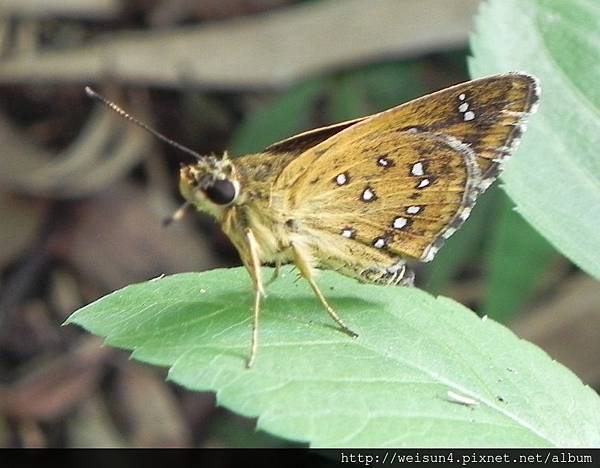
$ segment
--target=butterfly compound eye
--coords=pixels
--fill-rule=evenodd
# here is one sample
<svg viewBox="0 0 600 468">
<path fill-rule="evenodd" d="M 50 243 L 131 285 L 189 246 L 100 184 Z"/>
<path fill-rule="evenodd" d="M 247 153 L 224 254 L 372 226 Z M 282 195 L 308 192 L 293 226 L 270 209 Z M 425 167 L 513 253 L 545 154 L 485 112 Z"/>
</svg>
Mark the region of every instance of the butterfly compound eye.
<svg viewBox="0 0 600 468">
<path fill-rule="evenodd" d="M 220 205 L 226 205 L 232 202 L 236 197 L 236 189 L 234 185 L 231 181 L 227 180 L 218 180 L 214 182 L 214 184 L 209 186 L 205 189 L 205 193 L 208 199 L 214 203 Z"/>
</svg>

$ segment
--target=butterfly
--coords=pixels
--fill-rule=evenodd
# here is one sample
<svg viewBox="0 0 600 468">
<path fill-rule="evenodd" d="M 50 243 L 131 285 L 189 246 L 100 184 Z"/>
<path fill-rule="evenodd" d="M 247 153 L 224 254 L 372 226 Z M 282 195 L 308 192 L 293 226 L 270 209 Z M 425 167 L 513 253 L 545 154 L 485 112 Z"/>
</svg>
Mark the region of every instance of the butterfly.
<svg viewBox="0 0 600 468">
<path fill-rule="evenodd" d="M 315 275 L 317 269 L 333 270 L 362 282 L 383 285 L 412 285 L 414 276 L 406 261 L 430 262 L 444 243 L 467 219 L 477 199 L 500 174 L 503 164 L 514 151 L 539 100 L 540 88 L 537 78 L 524 73 L 509 73 L 461 83 L 376 114 L 305 132 L 271 145 L 262 152 L 233 159 L 225 153 L 222 157 L 200 155 L 170 140 L 132 118 L 111 102 L 103 102 L 166 141 L 193 155 L 196 161 L 181 168 L 179 187 L 186 204 L 212 216 L 232 242 L 251 278 L 255 290 L 250 354 L 246 364 L 251 367 L 257 355 L 259 313 L 265 293 L 260 265 L 275 264 L 275 278 L 281 265 L 293 263 L 303 278 L 308 282 L 320 303 L 342 331 L 353 337 L 358 336 L 344 322 L 319 289 Z M 104 100 L 88 88 L 88 94 Z"/>
</svg>

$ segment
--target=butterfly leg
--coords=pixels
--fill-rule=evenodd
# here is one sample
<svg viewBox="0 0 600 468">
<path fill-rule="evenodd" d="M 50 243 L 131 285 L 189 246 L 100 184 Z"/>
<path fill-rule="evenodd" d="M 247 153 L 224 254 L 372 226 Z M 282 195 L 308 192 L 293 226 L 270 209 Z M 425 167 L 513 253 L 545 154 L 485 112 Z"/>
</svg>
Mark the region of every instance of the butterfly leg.
<svg viewBox="0 0 600 468">
<path fill-rule="evenodd" d="M 250 258 L 243 261 L 252 278 L 255 289 L 255 296 L 253 317 L 252 330 L 252 337 L 250 355 L 246 363 L 246 367 L 249 368 L 253 365 L 256 357 L 258 346 L 258 324 L 260 308 L 261 296 L 265 296 L 261 275 L 258 244 L 252 230 L 246 229 L 245 234 Z"/>
<path fill-rule="evenodd" d="M 343 332 L 352 337 L 358 337 L 358 334 L 351 330 L 346 325 L 327 301 L 315 282 L 313 274 L 313 270 L 308 259 L 308 255 L 300 248 L 296 245 L 292 243 L 292 247 L 294 258 L 294 262 L 301 274 L 309 283 L 319 300 L 330 316 L 339 326 Z"/>
<path fill-rule="evenodd" d="M 272 276 L 266 284 L 266 286 L 268 286 L 274 282 L 275 281 L 276 281 L 279 276 L 281 268 L 281 262 L 279 261 L 277 261 L 275 265 L 275 269 Z"/>
</svg>

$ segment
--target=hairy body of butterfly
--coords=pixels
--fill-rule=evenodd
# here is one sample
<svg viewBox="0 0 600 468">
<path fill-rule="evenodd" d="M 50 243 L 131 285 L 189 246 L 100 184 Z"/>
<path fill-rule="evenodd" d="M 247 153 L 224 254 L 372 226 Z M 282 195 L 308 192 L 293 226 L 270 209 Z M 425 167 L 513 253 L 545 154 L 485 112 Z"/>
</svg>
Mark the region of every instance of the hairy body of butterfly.
<svg viewBox="0 0 600 468">
<path fill-rule="evenodd" d="M 511 73 L 463 83 L 374 115 L 303 133 L 271 146 L 261 153 L 235 159 L 207 157 L 181 169 L 180 189 L 184 198 L 198 209 L 213 215 L 239 252 L 256 289 L 250 367 L 256 355 L 260 300 L 264 293 L 260 265 L 293 263 L 308 282 L 329 314 L 347 334 L 355 336 L 328 303 L 315 282 L 314 268 L 331 269 L 364 282 L 379 284 L 412 285 L 413 274 L 406 266 L 406 260 L 430 261 L 446 239 L 456 231 L 468 216 L 477 198 L 499 175 L 502 164 L 515 148 L 539 97 L 537 79 L 525 74 Z"/>
</svg>

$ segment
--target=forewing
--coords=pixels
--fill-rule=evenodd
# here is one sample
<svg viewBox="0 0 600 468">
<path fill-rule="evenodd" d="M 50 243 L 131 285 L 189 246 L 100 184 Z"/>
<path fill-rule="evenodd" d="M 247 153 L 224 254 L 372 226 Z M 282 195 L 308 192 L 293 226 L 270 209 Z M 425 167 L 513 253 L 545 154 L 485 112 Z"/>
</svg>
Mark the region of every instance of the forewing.
<svg viewBox="0 0 600 468">
<path fill-rule="evenodd" d="M 526 121 L 537 105 L 540 91 L 537 79 L 527 74 L 510 73 L 463 83 L 415 100 L 400 106 L 386 117 L 392 126 L 396 121 L 406 128 L 415 128 L 452 137 L 469 146 L 475 154 L 485 189 L 498 175 L 502 163 L 515 149 L 525 128 Z"/>
<path fill-rule="evenodd" d="M 422 97 L 372 116 L 341 124 L 340 131 L 333 136 L 310 147 L 306 147 L 305 153 L 292 164 L 281 179 L 282 184 L 292 180 L 296 175 L 311 166 L 313 159 L 320 156 L 331 146 L 342 140 L 356 139 L 372 134 L 375 120 L 377 129 L 386 130 L 430 132 L 453 138 L 468 146 L 475 154 L 485 188 L 498 176 L 501 165 L 515 149 L 524 130 L 527 119 L 534 110 L 539 99 L 539 86 L 536 78 L 526 74 L 516 73 L 510 73 L 462 83 Z M 284 141 L 294 142 L 293 138 Z M 353 122 L 350 126 L 343 126 Z"/>
<path fill-rule="evenodd" d="M 538 95 L 536 79 L 525 74 L 507 74 L 464 83 L 438 92 L 361 120 L 305 151 L 284 168 L 272 187 L 272 201 L 294 215 L 309 229 L 326 230 L 375 248 L 428 261 L 445 241 L 468 216 L 477 196 L 497 177 L 501 164 L 514 148 Z"/>
</svg>

